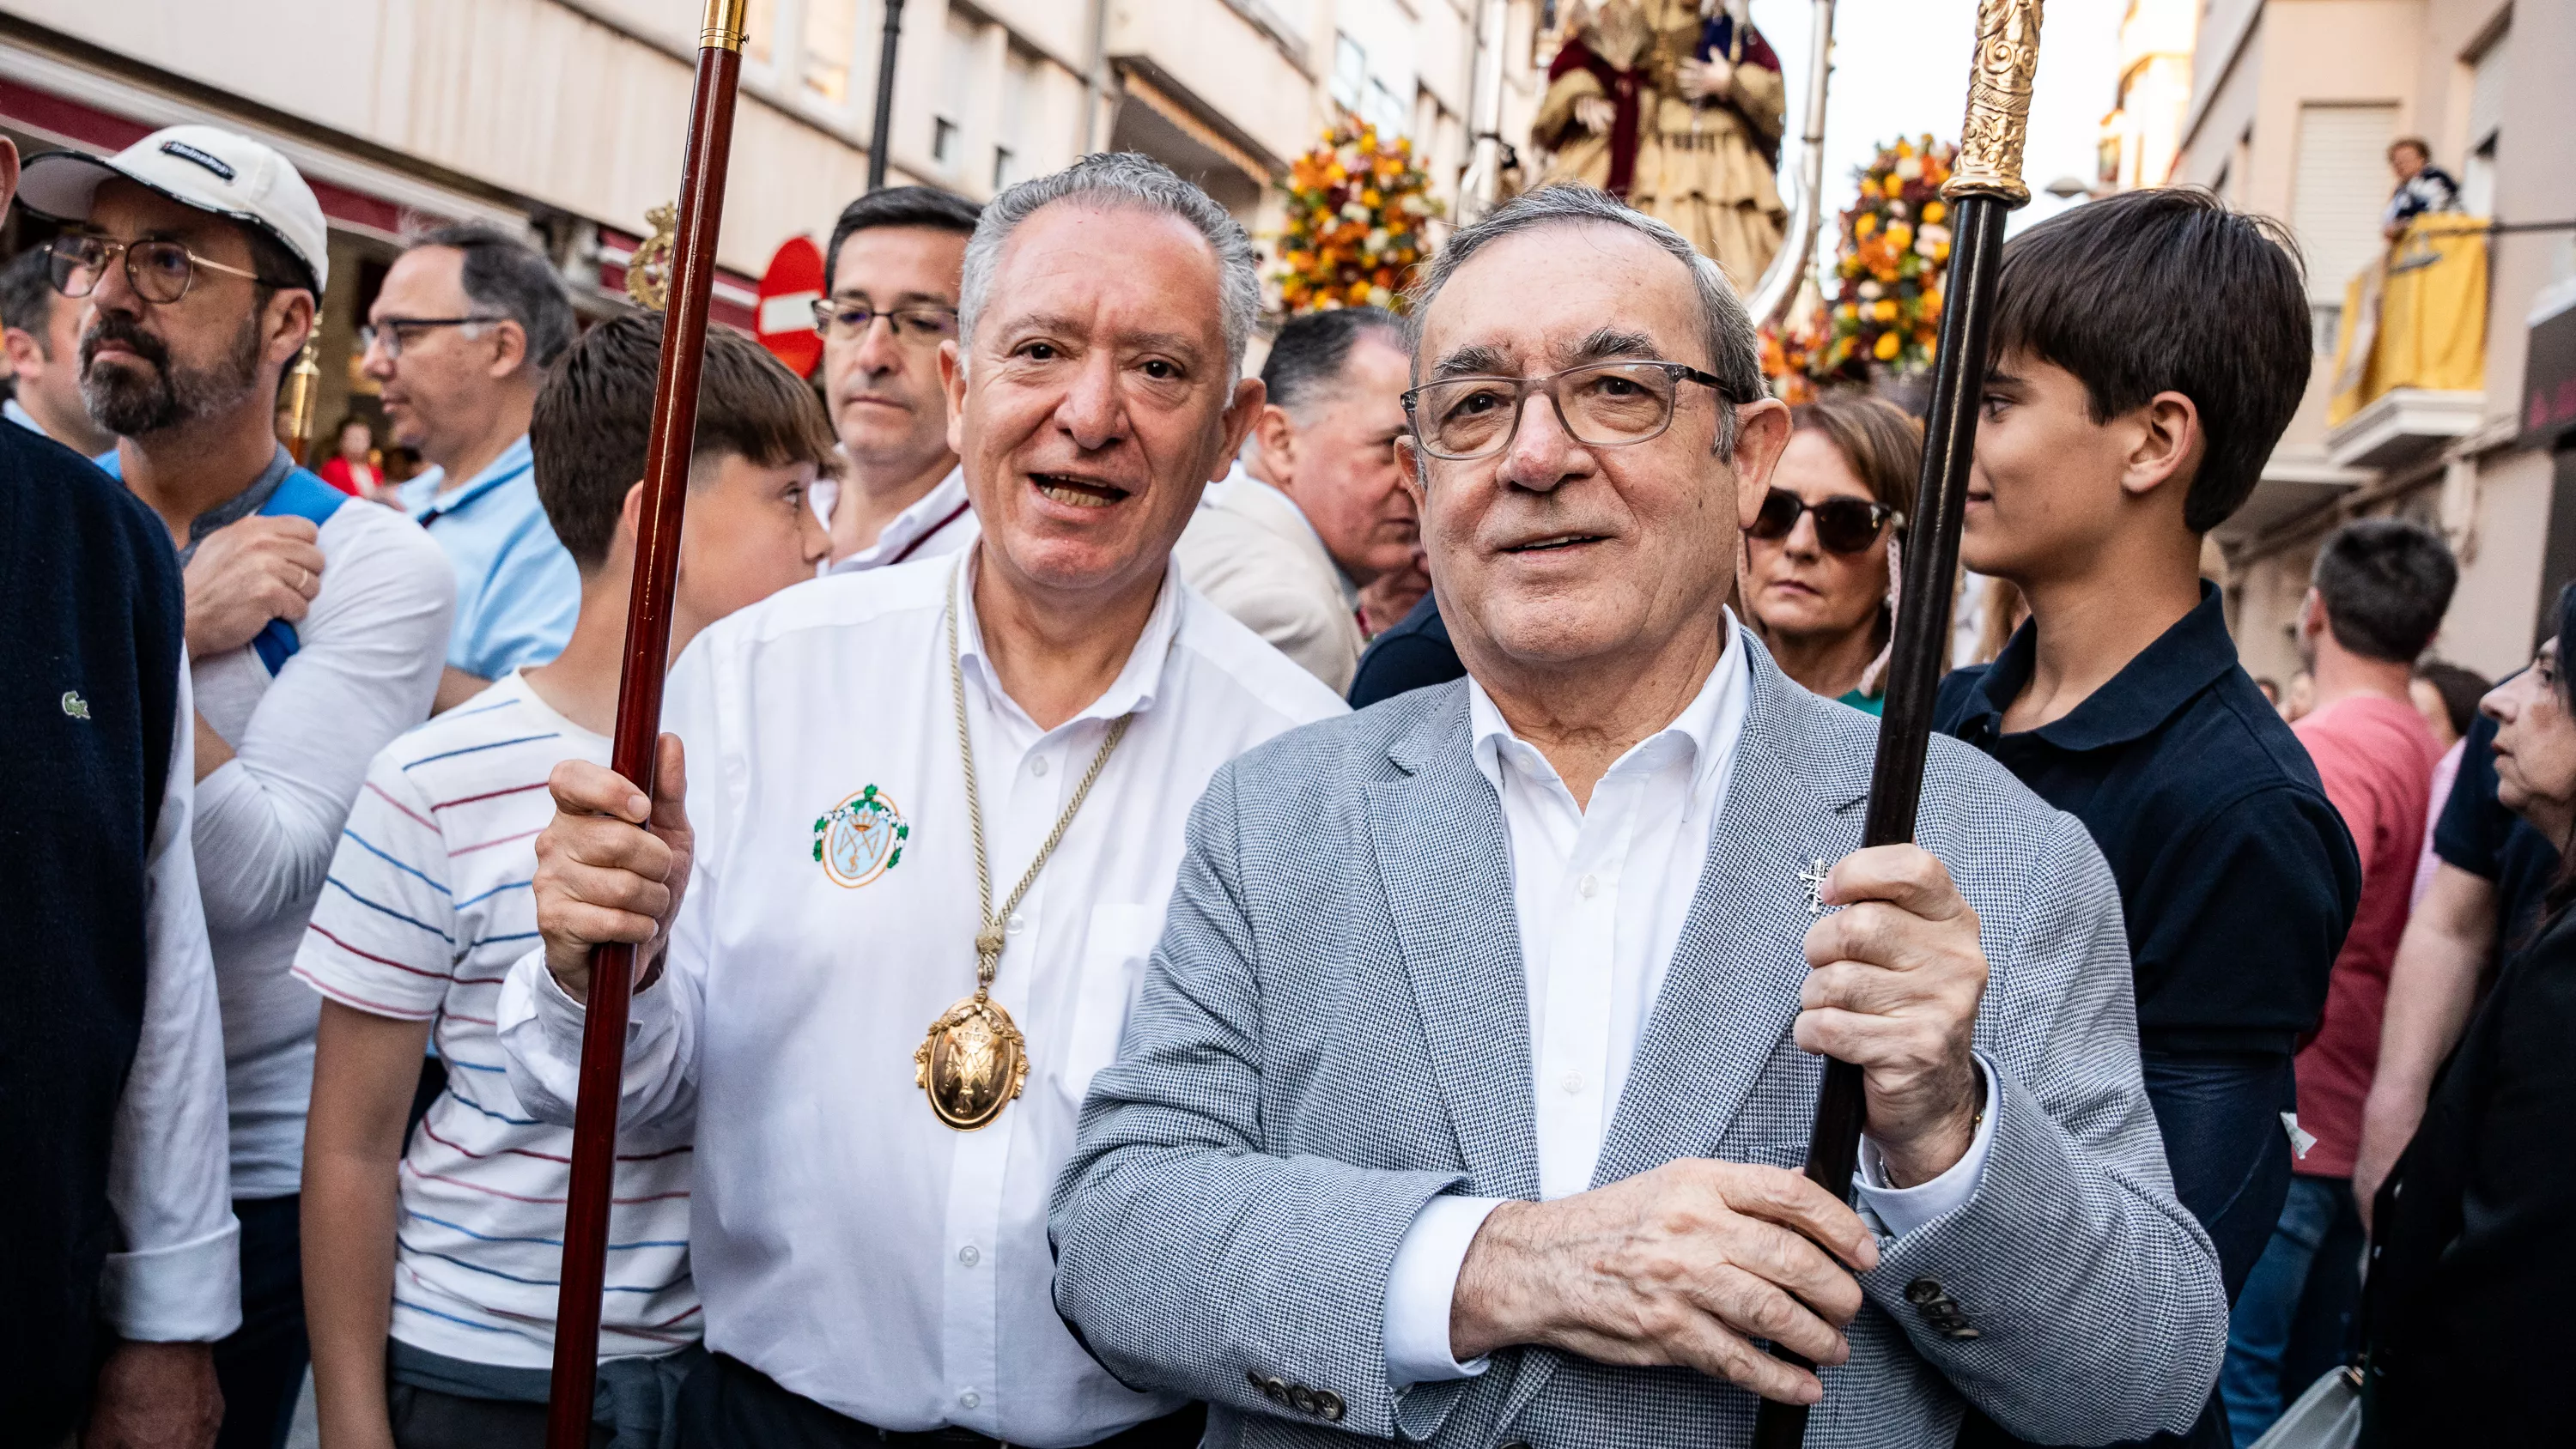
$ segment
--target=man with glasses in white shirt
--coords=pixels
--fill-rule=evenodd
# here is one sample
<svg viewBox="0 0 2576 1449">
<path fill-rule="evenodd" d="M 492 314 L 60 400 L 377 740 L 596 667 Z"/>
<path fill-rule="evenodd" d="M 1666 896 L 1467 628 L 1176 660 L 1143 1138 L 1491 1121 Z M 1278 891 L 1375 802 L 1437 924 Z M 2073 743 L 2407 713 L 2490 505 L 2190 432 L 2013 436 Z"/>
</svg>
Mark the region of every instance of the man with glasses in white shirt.
<svg viewBox="0 0 2576 1449">
<path fill-rule="evenodd" d="M 243 1326 L 213 1350 L 226 1411 L 221 1449 L 282 1444 L 306 1362 L 299 1242 L 301 1164 L 319 1004 L 287 974 L 370 756 L 427 714 L 454 596 L 439 550 L 409 520 L 342 495 L 293 462 L 272 431 L 281 376 L 306 345 L 327 280 L 326 222 L 310 189 L 284 157 L 264 144 L 207 126 L 156 131 L 109 159 L 59 152 L 28 163 L 21 199 L 68 227 L 50 246 L 54 286 L 89 303 L 81 347 L 83 396 L 92 416 L 122 440 L 107 464 L 167 527 L 182 566 L 194 716 L 194 850 L 223 1023 L 235 1216 L 239 1219 Z"/>
<path fill-rule="evenodd" d="M 814 305 L 817 328 L 824 340 L 825 398 L 847 462 L 840 477 L 817 486 L 836 495 L 823 510 L 831 531 L 834 572 L 868 569 L 959 551 L 972 543 L 978 529 L 955 452 L 950 448 L 946 399 L 937 363 L 942 345 L 955 337 L 961 267 L 981 210 L 973 203 L 934 188 L 915 186 L 872 191 L 847 205 L 836 222 L 825 261 L 825 297 Z"/>
<path fill-rule="evenodd" d="M 592 946 L 635 941 L 644 971 L 624 1066 L 624 1122 L 640 1134 L 695 1128 L 692 1258 L 713 1362 L 683 1393 L 682 1443 L 710 1446 L 924 1443 L 1179 1449 L 1200 1437 L 1183 1397 L 1132 1390 L 1096 1364 L 1054 1311 L 1044 1205 L 1091 1078 L 1113 1056 L 1181 857 L 1183 818 L 1225 760 L 1286 730 L 1342 711 L 1329 690 L 1181 583 L 1168 558 L 1206 483 L 1223 474 L 1262 404 L 1263 384 L 1239 373 L 1259 294 L 1250 238 L 1206 195 L 1144 156 L 1102 155 L 1009 189 L 987 207 L 965 258 L 960 337 L 941 352 L 950 431 L 984 530 L 972 550 L 791 588 L 708 628 L 671 671 L 653 802 L 605 769 L 567 762 L 551 778 L 558 814 L 537 843 L 536 918 L 545 943 L 513 966 L 498 1011 L 514 1091 L 533 1116 L 571 1121 Z"/>
<path fill-rule="evenodd" d="M 399 488 L 401 503 L 448 555 L 455 573 L 457 604 L 436 702 L 441 712 L 522 666 L 546 663 L 559 653 L 571 635 L 580 604 L 580 573 L 553 531 L 538 499 L 527 429 L 544 372 L 572 341 L 575 321 L 562 283 L 542 254 L 487 225 L 438 228 L 419 239 L 391 265 L 363 328 L 363 369 L 379 386 L 394 443 L 415 449 L 430 466 Z"/>
</svg>

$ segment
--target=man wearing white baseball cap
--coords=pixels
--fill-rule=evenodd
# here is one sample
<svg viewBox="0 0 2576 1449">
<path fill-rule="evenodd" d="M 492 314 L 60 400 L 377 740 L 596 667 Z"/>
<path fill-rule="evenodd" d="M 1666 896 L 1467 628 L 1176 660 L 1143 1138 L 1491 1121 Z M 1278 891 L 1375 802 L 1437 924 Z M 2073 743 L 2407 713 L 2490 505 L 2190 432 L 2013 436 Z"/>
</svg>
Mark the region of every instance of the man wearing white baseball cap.
<svg viewBox="0 0 2576 1449">
<path fill-rule="evenodd" d="M 282 1444 L 306 1362 L 296 1213 L 317 1016 L 315 999 L 287 975 L 370 757 L 429 711 L 453 608 L 454 578 L 436 544 L 397 512 L 350 501 L 294 464 L 273 433 L 280 378 L 304 347 L 327 276 L 327 225 L 310 188 L 285 158 L 261 143 L 208 126 L 156 131 L 109 159 L 57 152 L 26 163 L 20 199 L 68 227 L 49 247 L 53 286 L 90 307 L 80 346 L 82 397 L 93 418 L 120 439 L 109 469 L 160 516 L 182 561 L 194 706 L 196 801 L 193 841 L 224 1026 L 234 1212 L 242 1224 L 243 1327 L 214 1350 L 227 1412 L 220 1447 Z"/>
</svg>

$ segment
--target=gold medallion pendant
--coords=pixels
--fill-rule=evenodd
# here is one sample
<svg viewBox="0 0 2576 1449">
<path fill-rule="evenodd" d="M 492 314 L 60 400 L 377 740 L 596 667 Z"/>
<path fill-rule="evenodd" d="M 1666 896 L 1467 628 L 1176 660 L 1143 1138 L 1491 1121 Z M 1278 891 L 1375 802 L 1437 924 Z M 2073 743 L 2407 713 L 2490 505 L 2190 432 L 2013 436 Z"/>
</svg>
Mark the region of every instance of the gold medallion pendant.
<svg viewBox="0 0 2576 1449">
<path fill-rule="evenodd" d="M 981 990 L 961 1000 L 935 1020 L 915 1055 L 917 1084 L 925 1091 L 935 1115 L 947 1126 L 964 1132 L 980 1129 L 998 1118 L 1007 1104 L 1022 1095 L 1030 1068 L 1024 1037 L 1006 1011 Z"/>
</svg>

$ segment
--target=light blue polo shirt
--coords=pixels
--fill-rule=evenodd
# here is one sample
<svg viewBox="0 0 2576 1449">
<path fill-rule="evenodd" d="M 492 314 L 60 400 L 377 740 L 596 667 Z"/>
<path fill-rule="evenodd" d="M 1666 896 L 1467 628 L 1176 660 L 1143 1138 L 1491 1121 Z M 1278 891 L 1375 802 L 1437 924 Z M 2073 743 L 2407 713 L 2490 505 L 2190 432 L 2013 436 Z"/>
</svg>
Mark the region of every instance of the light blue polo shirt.
<svg viewBox="0 0 2576 1449">
<path fill-rule="evenodd" d="M 524 435 L 463 487 L 441 496 L 442 469 L 431 469 L 399 486 L 399 496 L 408 512 L 446 552 L 457 574 L 457 609 L 446 662 L 452 668 L 486 679 L 499 679 L 520 666 L 547 663 L 568 643 L 579 610 L 580 582 L 574 562 L 557 538 L 541 507 L 534 480 L 532 450 Z"/>
</svg>

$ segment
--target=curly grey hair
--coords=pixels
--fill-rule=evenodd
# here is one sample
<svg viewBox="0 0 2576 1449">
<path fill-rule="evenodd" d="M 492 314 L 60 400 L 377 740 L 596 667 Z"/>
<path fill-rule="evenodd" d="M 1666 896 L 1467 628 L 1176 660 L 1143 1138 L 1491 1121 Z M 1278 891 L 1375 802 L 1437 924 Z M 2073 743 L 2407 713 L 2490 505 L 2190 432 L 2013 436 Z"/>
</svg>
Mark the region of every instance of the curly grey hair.
<svg viewBox="0 0 2576 1449">
<path fill-rule="evenodd" d="M 1439 292 L 1478 251 L 1502 238 L 1550 225 L 1603 224 L 1626 228 L 1648 238 L 1690 270 L 1700 306 L 1709 371 L 1720 380 L 1725 401 L 1742 406 L 1770 396 L 1761 368 L 1757 332 L 1745 307 L 1715 262 L 1702 255 L 1671 226 L 1636 211 L 1606 191 L 1579 183 L 1555 183 L 1521 194 L 1454 234 L 1425 267 L 1407 293 L 1406 331 L 1416 358 L 1415 378 L 1419 382 L 1422 321 Z M 1733 408 L 1719 408 L 1715 451 L 1730 455 L 1735 447 L 1737 421 Z"/>
<path fill-rule="evenodd" d="M 970 344 L 1004 249 L 1018 225 L 1040 209 L 1057 202 L 1072 201 L 1107 209 L 1129 209 L 1177 217 L 1189 224 L 1211 246 L 1220 270 L 1218 302 L 1229 367 L 1229 387 L 1238 377 L 1259 304 L 1257 264 L 1252 243 L 1244 228 L 1206 193 L 1159 162 L 1137 153 L 1099 153 L 1084 157 L 1062 170 L 1013 185 L 987 204 L 965 252 L 959 307 L 959 336 Z"/>
</svg>

